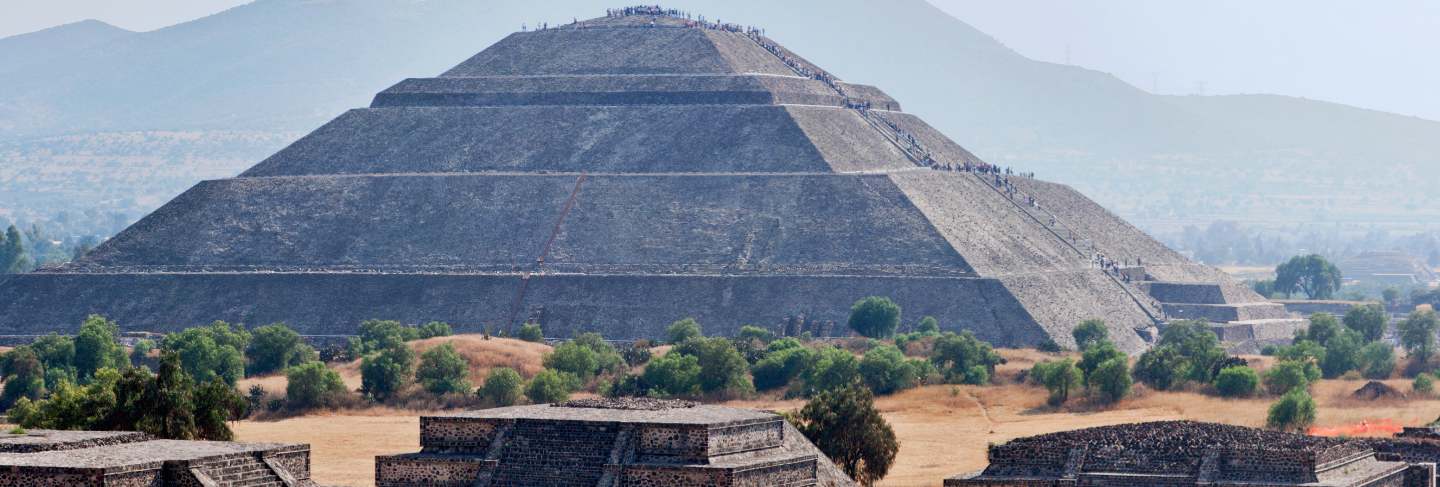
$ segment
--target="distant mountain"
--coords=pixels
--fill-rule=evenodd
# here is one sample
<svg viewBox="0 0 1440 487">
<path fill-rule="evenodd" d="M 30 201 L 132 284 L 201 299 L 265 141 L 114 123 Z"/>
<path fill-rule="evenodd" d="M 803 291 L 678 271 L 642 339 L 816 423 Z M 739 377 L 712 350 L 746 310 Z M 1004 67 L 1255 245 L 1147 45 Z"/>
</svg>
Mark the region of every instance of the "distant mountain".
<svg viewBox="0 0 1440 487">
<path fill-rule="evenodd" d="M 987 35 L 920 0 L 789 0 L 682 0 L 668 4 L 721 20 L 761 26 L 775 39 L 848 80 L 878 86 L 985 159 L 1040 172 L 1042 176 L 1074 184 L 1127 216 L 1155 222 L 1251 214 L 1263 208 L 1273 218 L 1355 215 L 1355 222 L 1374 217 L 1370 210 L 1347 213 L 1346 194 L 1320 208 L 1287 196 L 1279 206 L 1252 198 L 1257 193 L 1303 196 L 1331 190 L 1341 176 L 1348 188 L 1392 199 L 1366 203 L 1364 208 L 1405 208 L 1414 179 L 1395 180 L 1394 173 L 1432 180 L 1440 176 L 1440 123 L 1315 101 L 1275 96 L 1174 97 L 1149 94 L 1102 72 L 1026 59 Z M 152 32 L 131 33 L 91 21 L 0 41 L 0 82 L 0 139 L 96 132 L 166 130 L 298 131 L 310 129 L 348 108 L 365 105 L 376 92 L 408 76 L 437 74 L 520 27 L 602 15 L 608 3 L 586 0 L 526 1 L 516 0 L 262 0 L 211 16 Z M 1300 170 L 1310 183 L 1272 182 L 1265 170 Z M 1423 212 L 1390 215 L 1398 219 L 1429 217 Z"/>
</svg>

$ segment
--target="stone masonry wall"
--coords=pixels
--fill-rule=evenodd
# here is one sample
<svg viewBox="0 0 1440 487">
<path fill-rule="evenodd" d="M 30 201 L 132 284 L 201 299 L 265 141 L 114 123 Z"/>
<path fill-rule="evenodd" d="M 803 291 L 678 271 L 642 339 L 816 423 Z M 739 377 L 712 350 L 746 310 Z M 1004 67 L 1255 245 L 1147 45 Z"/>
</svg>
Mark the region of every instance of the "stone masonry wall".
<svg viewBox="0 0 1440 487">
<path fill-rule="evenodd" d="M 483 472 L 494 471 L 495 462 L 471 455 L 439 455 L 413 454 L 409 455 L 381 456 L 376 458 L 376 471 L 377 487 L 407 487 L 417 485 L 424 485 L 432 487 L 470 487 Z"/>
</svg>

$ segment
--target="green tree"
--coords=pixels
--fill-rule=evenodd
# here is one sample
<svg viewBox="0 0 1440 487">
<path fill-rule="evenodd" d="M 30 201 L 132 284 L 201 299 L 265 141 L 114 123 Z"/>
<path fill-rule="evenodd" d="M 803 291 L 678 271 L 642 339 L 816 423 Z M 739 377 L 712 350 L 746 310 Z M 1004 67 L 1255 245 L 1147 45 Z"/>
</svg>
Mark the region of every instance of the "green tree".
<svg viewBox="0 0 1440 487">
<path fill-rule="evenodd" d="M 1108 330 L 1104 321 L 1096 319 L 1082 321 L 1072 332 L 1072 335 L 1076 341 L 1077 349 L 1082 351 L 1086 350 L 1092 346 L 1109 341 Z"/>
<path fill-rule="evenodd" d="M 1259 384 L 1259 378 L 1255 370 L 1247 366 L 1230 366 L 1222 369 L 1214 381 L 1214 385 L 1220 396 L 1227 397 L 1246 397 L 1254 394 Z"/>
<path fill-rule="evenodd" d="M 1005 362 L 989 343 L 980 340 L 967 330 L 959 334 L 948 332 L 941 334 L 935 341 L 930 357 L 931 361 L 944 376 L 948 383 L 959 383 L 980 385 L 987 384 L 994 373 L 995 366 Z"/>
<path fill-rule="evenodd" d="M 899 349 L 889 344 L 871 349 L 865 353 L 858 366 L 859 373 L 864 383 L 877 395 L 884 395 L 915 387 L 919 384 L 924 363 L 916 364 L 911 359 L 907 359 Z"/>
<path fill-rule="evenodd" d="M 44 369 L 46 389 L 55 389 L 61 381 L 75 382 L 79 379 L 74 365 L 76 353 L 74 341 L 71 337 L 63 337 L 53 333 L 38 339 L 29 346 L 34 350 Z"/>
<path fill-rule="evenodd" d="M 1382 299 L 1386 305 L 1394 305 L 1398 304 L 1400 297 L 1400 290 L 1393 287 L 1388 287 L 1382 291 Z"/>
<path fill-rule="evenodd" d="M 417 328 L 418 338 L 423 339 L 452 336 L 454 333 L 452 327 L 447 323 L 436 321 L 432 321 L 422 325 Z"/>
<path fill-rule="evenodd" d="M 243 377 L 245 363 L 243 351 L 247 349 L 251 336 L 242 326 L 229 324 L 222 321 L 216 321 L 210 325 L 186 329 L 181 332 L 167 335 L 162 343 L 162 350 L 178 354 L 186 373 L 198 383 L 205 383 L 218 377 L 233 387 L 238 380 Z"/>
<path fill-rule="evenodd" d="M 326 367 L 324 363 L 317 361 L 312 361 L 287 368 L 285 372 L 287 380 L 286 391 L 286 399 L 288 406 L 294 409 L 305 410 L 330 405 L 334 399 L 346 393 L 346 387 L 338 373 Z"/>
<path fill-rule="evenodd" d="M 412 381 L 414 366 L 414 353 L 406 344 L 391 337 L 385 345 L 378 351 L 364 357 L 361 364 L 362 386 L 360 392 L 377 401 L 385 401 L 399 392 Z"/>
<path fill-rule="evenodd" d="M 1171 324 L 1162 331 L 1158 346 L 1174 346 L 1179 354 L 1187 363 L 1188 380 L 1203 384 L 1211 383 L 1213 377 L 1215 365 L 1226 358 L 1226 354 L 1220 343 L 1218 336 L 1210 329 L 1209 322 L 1194 320 L 1182 320 Z"/>
<path fill-rule="evenodd" d="M 360 326 L 356 337 L 358 342 L 351 352 L 353 356 L 361 356 L 388 346 L 393 341 L 404 342 L 419 338 L 418 330 L 404 326 L 400 322 L 391 320 L 372 320 L 364 320 Z"/>
<path fill-rule="evenodd" d="M 939 324 L 937 319 L 931 316 L 924 316 L 916 325 L 915 331 L 922 334 L 938 334 L 940 330 Z"/>
<path fill-rule="evenodd" d="M 0 274 L 23 272 L 28 265 L 22 235 L 14 225 L 10 225 L 0 240 Z"/>
<path fill-rule="evenodd" d="M 676 347 L 671 351 L 696 357 L 701 368 L 699 383 L 701 391 L 707 393 L 717 393 L 733 396 L 743 395 L 754 391 L 749 375 L 749 364 L 736 348 L 730 340 L 720 337 L 690 339 Z"/>
<path fill-rule="evenodd" d="M 1132 385 L 1132 381 L 1127 359 L 1122 355 L 1101 362 L 1087 378 L 1087 384 L 1090 390 L 1097 392 L 1103 401 L 1111 403 L 1119 401 L 1128 395 Z"/>
<path fill-rule="evenodd" d="M 1310 325 L 1302 332 L 1297 334 L 1295 341 L 1299 341 L 1308 340 L 1316 343 L 1323 347 L 1328 347 L 1330 340 L 1340 335 L 1342 330 L 1340 322 L 1332 315 L 1328 313 L 1314 313 L 1309 318 Z"/>
<path fill-rule="evenodd" d="M 1114 359 L 1119 359 L 1123 360 L 1127 357 L 1123 352 L 1119 351 L 1114 344 L 1107 340 L 1092 344 L 1083 352 L 1081 361 L 1077 365 L 1086 379 L 1087 384 L 1091 382 L 1091 378 L 1095 371 L 1103 364 Z"/>
<path fill-rule="evenodd" d="M 804 406 L 794 420 L 800 432 L 847 474 L 862 485 L 871 485 L 885 476 L 893 464 L 899 445 L 894 432 L 875 407 L 871 391 L 852 383 L 846 387 L 817 395 Z"/>
<path fill-rule="evenodd" d="M 1425 363 L 1434 355 L 1437 328 L 1440 324 L 1433 310 L 1415 311 L 1397 326 L 1401 343 L 1411 358 L 1419 363 Z"/>
<path fill-rule="evenodd" d="M 162 353 L 158 370 L 151 384 L 146 388 L 141 400 L 148 414 L 138 420 L 136 426 L 139 430 L 147 432 L 163 438 L 180 439 L 194 439 L 198 434 L 195 421 L 193 394 L 194 382 L 185 371 L 179 354 L 172 351 Z"/>
<path fill-rule="evenodd" d="M 813 361 L 801 375 L 805 395 L 812 396 L 828 391 L 838 390 L 860 381 L 858 361 L 850 352 L 830 346 L 826 346 L 816 350 Z"/>
<path fill-rule="evenodd" d="M 21 399 L 26 398 L 32 401 L 37 400 L 45 395 L 45 373 L 44 368 L 38 356 L 33 349 L 27 346 L 20 346 L 0 356 L 0 372 L 5 378 L 3 392 L 0 392 L 0 409 L 8 409 Z"/>
<path fill-rule="evenodd" d="M 570 374 L 575 377 L 582 383 L 588 383 L 602 373 L 618 371 L 624 361 L 617 351 L 597 334 L 583 334 L 575 339 L 562 343 L 542 358 L 545 367 Z"/>
<path fill-rule="evenodd" d="M 1302 431 L 1314 422 L 1316 415 L 1316 405 L 1310 394 L 1303 389 L 1295 389 L 1288 392 L 1270 407 L 1267 416 L 1267 425 L 1275 429 L 1293 431 Z"/>
<path fill-rule="evenodd" d="M 421 354 L 419 366 L 416 371 L 416 379 L 428 393 L 439 395 L 454 393 L 469 393 L 472 387 L 469 377 L 469 361 L 456 351 L 452 343 L 445 343 L 434 347 Z"/>
<path fill-rule="evenodd" d="M 1374 303 L 1352 307 L 1346 314 L 1343 321 L 1345 326 L 1362 334 L 1366 343 L 1374 342 L 1383 338 L 1388 328 L 1389 314 L 1382 305 Z M 1388 292 L 1394 289 L 1387 289 Z"/>
<path fill-rule="evenodd" d="M 1282 360 L 1264 374 L 1263 381 L 1267 389 L 1271 394 L 1280 395 L 1296 389 L 1304 389 L 1321 377 L 1321 370 L 1312 362 L 1306 362 L 1291 360 Z"/>
<path fill-rule="evenodd" d="M 146 362 L 150 352 L 156 349 L 156 345 L 154 341 L 147 339 L 142 339 L 135 342 L 129 357 L 131 365 L 136 366 L 140 366 Z"/>
<path fill-rule="evenodd" d="M 1275 280 L 1271 279 L 1254 281 L 1251 286 L 1256 293 L 1266 298 L 1272 298 L 1277 295 L 1276 291 Z"/>
<path fill-rule="evenodd" d="M 82 325 L 74 340 L 75 352 L 74 362 L 78 378 L 82 381 L 87 381 L 101 368 L 121 369 L 129 364 L 123 347 L 118 342 L 119 327 L 116 323 L 98 315 L 90 315 Z"/>
<path fill-rule="evenodd" d="M 521 326 L 516 335 L 518 339 L 525 341 L 538 343 L 544 341 L 543 331 L 541 325 L 537 323 L 526 323 Z"/>
<path fill-rule="evenodd" d="M 300 335 L 283 323 L 277 323 L 254 329 L 245 354 L 249 362 L 247 368 L 247 375 L 260 375 L 282 370 L 318 359 L 318 353 L 312 348 L 304 343 Z"/>
<path fill-rule="evenodd" d="M 1417 375 L 1412 384 L 1412 391 L 1419 395 L 1428 397 L 1433 394 L 1434 389 L 1433 380 L 1430 374 L 1422 373 Z"/>
<path fill-rule="evenodd" d="M 738 340 L 758 342 L 762 344 L 767 344 L 774 340 L 774 333 L 767 329 L 750 325 L 744 325 L 739 330 L 736 337 Z"/>
<path fill-rule="evenodd" d="M 1068 359 L 1054 361 L 1045 361 L 1038 363 L 1032 367 L 1030 376 L 1037 382 L 1045 387 L 1049 393 L 1047 403 L 1053 406 L 1059 406 L 1066 402 L 1074 391 L 1083 387 L 1084 381 L 1082 373 L 1072 360 Z"/>
<path fill-rule="evenodd" d="M 700 393 L 700 377 L 702 369 L 697 356 L 677 353 L 669 353 L 651 361 L 646 367 L 643 377 L 643 382 L 651 390 L 666 396 L 693 396 Z"/>
<path fill-rule="evenodd" d="M 1323 376 L 1327 378 L 1336 378 L 1350 371 L 1359 369 L 1361 365 L 1361 350 L 1364 345 L 1364 337 L 1358 332 L 1345 328 L 1341 333 L 1330 339 L 1325 348 L 1325 354 L 1320 364 Z"/>
<path fill-rule="evenodd" d="M 484 383 L 476 393 L 491 404 L 498 407 L 510 406 L 516 404 L 521 396 L 523 388 L 523 378 L 513 369 L 506 367 L 500 367 L 491 370 Z"/>
<path fill-rule="evenodd" d="M 773 350 L 751 368 L 755 387 L 759 390 L 769 390 L 787 386 L 804 372 L 814 359 L 815 353 L 810 349 L 799 346 L 795 348 L 783 348 L 779 350 Z M 772 342 L 772 346 L 781 341 Z"/>
<path fill-rule="evenodd" d="M 1318 364 L 1323 361 L 1327 352 L 1325 348 L 1318 343 L 1307 339 L 1302 339 L 1292 343 L 1292 345 L 1284 346 L 1277 349 L 1275 355 L 1279 360 L 1287 360 L 1311 362 Z"/>
<path fill-rule="evenodd" d="M 561 373 L 549 369 L 543 370 L 532 379 L 526 389 L 525 395 L 534 404 L 559 403 L 567 400 L 571 391 L 570 387 L 571 381 L 563 377 Z"/>
<path fill-rule="evenodd" d="M 703 337 L 702 329 L 699 323 L 693 318 L 686 318 L 673 323 L 666 328 L 667 343 L 677 345 L 693 338 Z"/>
<path fill-rule="evenodd" d="M 217 378 L 198 387 L 193 393 L 193 400 L 195 407 L 196 438 L 217 441 L 232 441 L 235 437 L 229 426 L 229 422 L 239 418 L 246 412 L 246 399 L 232 386 Z"/>
<path fill-rule="evenodd" d="M 887 297 L 870 296 L 862 299 L 853 304 L 847 325 L 857 333 L 863 336 L 871 338 L 886 338 L 893 335 L 900 322 L 901 316 L 901 308 Z"/>
<path fill-rule="evenodd" d="M 1302 292 L 1312 300 L 1331 299 L 1340 287 L 1342 276 L 1339 269 L 1321 256 L 1314 254 L 1304 256 L 1297 256 L 1277 267 L 1275 285 L 1277 291 L 1288 294 Z"/>
<path fill-rule="evenodd" d="M 1387 343 L 1377 341 L 1365 345 L 1360 352 L 1360 364 L 1362 375 L 1368 379 L 1379 380 L 1388 379 L 1392 374 L 1397 364 L 1393 347 Z"/>
<path fill-rule="evenodd" d="M 1152 389 L 1159 391 L 1165 391 L 1182 384 L 1189 375 L 1189 363 L 1179 352 L 1175 345 L 1162 345 L 1153 348 L 1142 354 L 1137 361 L 1133 373 L 1134 378 Z"/>
</svg>

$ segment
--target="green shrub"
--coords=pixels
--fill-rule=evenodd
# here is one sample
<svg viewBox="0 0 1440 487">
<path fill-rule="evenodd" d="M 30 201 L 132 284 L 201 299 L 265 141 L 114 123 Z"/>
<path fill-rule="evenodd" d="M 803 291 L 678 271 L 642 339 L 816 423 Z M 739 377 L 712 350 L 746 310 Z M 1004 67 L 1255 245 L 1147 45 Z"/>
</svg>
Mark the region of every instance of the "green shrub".
<svg viewBox="0 0 1440 487">
<path fill-rule="evenodd" d="M 24 397 L 32 401 L 42 398 L 45 394 L 45 370 L 38 356 L 30 346 L 20 346 L 0 356 L 0 374 L 5 377 L 3 392 L 0 392 L 0 409 L 9 408 Z"/>
<path fill-rule="evenodd" d="M 901 316 L 901 308 L 887 297 L 871 296 L 860 300 L 853 304 L 847 326 L 862 336 L 873 338 L 886 338 L 893 335 L 900 322 Z"/>
<path fill-rule="evenodd" d="M 916 325 L 915 330 L 917 333 L 926 334 L 938 334 L 940 330 L 939 324 L 937 319 L 931 316 L 925 316 Z"/>
<path fill-rule="evenodd" d="M 510 406 L 517 403 L 522 393 L 523 383 L 522 377 L 513 369 L 505 367 L 500 367 L 491 370 L 482 387 L 477 391 L 477 395 L 486 400 L 491 404 L 499 407 Z"/>
<path fill-rule="evenodd" d="M 858 366 L 858 360 L 850 352 L 830 346 L 825 346 L 815 351 L 814 358 L 811 364 L 801 375 L 804 395 L 811 396 L 824 392 L 840 389 L 860 381 Z"/>
<path fill-rule="evenodd" d="M 286 390 L 286 400 L 291 408 L 303 410 L 326 406 L 336 397 L 346 393 L 346 387 L 338 374 L 318 361 L 313 361 L 291 367 L 286 370 L 287 383 Z"/>
<path fill-rule="evenodd" d="M 1383 338 L 1388 326 L 1389 314 L 1380 303 L 1353 306 L 1343 318 L 1343 322 L 1346 327 L 1362 334 L 1366 343 L 1375 342 Z"/>
<path fill-rule="evenodd" d="M 820 394 L 807 403 L 792 420 L 798 430 L 848 476 L 863 485 L 872 485 L 887 474 L 899 449 L 899 444 L 892 429 L 874 405 L 872 393 L 855 383 L 841 389 Z"/>
<path fill-rule="evenodd" d="M 700 393 L 700 377 L 703 369 L 697 356 L 678 353 L 669 353 L 650 362 L 646 367 L 643 377 L 643 383 L 648 390 L 667 396 L 692 396 Z"/>
<path fill-rule="evenodd" d="M 1086 379 L 1090 390 L 1097 392 L 1103 401 L 1112 403 L 1121 400 L 1129 394 L 1132 383 L 1127 357 L 1122 356 L 1109 359 L 1099 364 Z"/>
<path fill-rule="evenodd" d="M 361 364 L 362 385 L 361 392 L 376 401 L 385 401 L 400 391 L 411 382 L 414 368 L 414 354 L 405 342 L 397 341 L 392 337 L 389 343 L 378 351 L 364 357 Z"/>
<path fill-rule="evenodd" d="M 1102 342 L 1091 343 L 1083 352 L 1081 361 L 1077 365 L 1086 379 L 1087 384 L 1091 382 L 1090 378 L 1099 367 L 1103 363 L 1116 359 L 1126 360 L 1126 355 L 1117 349 L 1114 344 L 1107 340 Z"/>
<path fill-rule="evenodd" d="M 922 378 L 921 374 L 924 370 L 905 357 L 897 347 L 887 345 L 872 349 L 865 353 L 858 366 L 859 373 L 863 381 L 871 390 L 874 394 L 881 395 L 889 394 L 917 386 Z"/>
<path fill-rule="evenodd" d="M 453 335 L 453 329 L 449 324 L 442 322 L 433 321 L 423 324 L 417 328 L 418 338 L 423 339 L 441 337 L 445 337 Z"/>
<path fill-rule="evenodd" d="M 1320 369 L 1312 362 L 1293 360 L 1282 360 L 1264 374 L 1263 381 L 1266 388 L 1271 394 L 1279 395 L 1284 394 L 1296 389 L 1304 389 L 1321 377 Z"/>
<path fill-rule="evenodd" d="M 1389 379 L 1397 365 L 1394 349 L 1389 344 L 1382 342 L 1373 342 L 1364 346 L 1360 351 L 1360 366 L 1364 377 L 1368 379 L 1379 380 Z"/>
<path fill-rule="evenodd" d="M 1259 382 L 1259 378 L 1255 370 L 1247 366 L 1231 366 L 1221 370 L 1214 382 L 1217 392 L 1223 397 L 1246 397 L 1252 395 L 1257 389 Z"/>
<path fill-rule="evenodd" d="M 1316 416 L 1316 406 L 1314 400 L 1306 390 L 1297 388 L 1288 392 L 1270 407 L 1267 416 L 1267 425 L 1275 429 L 1293 431 L 1300 431 L 1313 424 Z"/>
<path fill-rule="evenodd" d="M 525 341 L 538 343 L 544 341 L 543 331 L 541 325 L 537 323 L 524 323 L 519 329 L 516 335 L 518 339 Z"/>
<path fill-rule="evenodd" d="M 1109 341 L 1108 336 L 1108 329 L 1104 321 L 1096 319 L 1082 321 L 1071 333 L 1076 342 L 1078 350 L 1086 350 L 1091 347 Z"/>
<path fill-rule="evenodd" d="M 1173 346 L 1178 354 L 1187 363 L 1185 380 L 1205 384 L 1210 383 L 1213 377 L 1215 365 L 1227 357 L 1217 335 L 1210 328 L 1209 323 L 1202 320 L 1183 320 L 1169 324 L 1161 334 L 1158 346 Z"/>
<path fill-rule="evenodd" d="M 1174 345 L 1163 345 L 1152 348 L 1141 355 L 1137 361 L 1132 374 L 1134 378 L 1152 389 L 1159 391 L 1165 391 L 1182 384 L 1189 375 L 1189 364 Z"/>
<path fill-rule="evenodd" d="M 757 390 L 769 390 L 784 387 L 788 385 L 805 371 L 815 358 L 815 352 L 800 345 L 796 342 L 798 348 L 785 348 L 771 352 L 752 367 L 752 373 L 755 386 Z M 794 340 L 786 338 L 772 343 L 772 346 L 784 340 Z"/>
<path fill-rule="evenodd" d="M 675 347 L 671 352 L 695 356 L 700 366 L 699 385 L 702 392 L 710 394 L 721 394 L 733 397 L 748 394 L 754 390 L 749 374 L 749 364 L 730 340 L 720 337 L 693 338 Z"/>
<path fill-rule="evenodd" d="M 242 326 L 229 324 L 222 321 L 216 321 L 210 325 L 186 329 L 166 336 L 162 343 L 162 350 L 177 353 L 186 373 L 200 383 L 207 382 L 218 377 L 233 387 L 238 380 L 244 376 L 245 364 L 244 350 L 248 348 L 252 336 Z"/>
<path fill-rule="evenodd" d="M 537 374 L 530 382 L 525 391 L 525 395 L 531 402 L 536 404 L 557 403 L 566 401 L 571 391 L 572 380 L 563 376 L 561 372 L 547 369 Z"/>
<path fill-rule="evenodd" d="M 988 383 L 996 365 L 1004 363 L 1004 359 L 997 353 L 989 343 L 980 340 L 968 331 L 958 334 L 947 332 L 936 338 L 930 359 L 938 371 L 943 374 L 947 383 L 960 383 L 980 385 Z"/>
<path fill-rule="evenodd" d="M 674 322 L 666 328 L 667 343 L 677 345 L 693 338 L 703 337 L 703 333 L 702 328 L 698 322 L 692 318 L 686 318 L 679 321 Z"/>
<path fill-rule="evenodd" d="M 91 315 L 84 322 L 74 340 L 75 353 L 74 364 L 78 377 L 82 381 L 88 381 L 97 370 L 104 368 L 121 369 L 130 364 L 122 346 L 118 342 L 119 327 L 116 323 L 98 315 Z M 233 378 L 230 383 L 235 383 Z"/>
<path fill-rule="evenodd" d="M 1434 390 L 1433 380 L 1430 374 L 1426 373 L 1417 375 L 1412 384 L 1412 389 L 1414 393 L 1427 397 L 1433 394 Z"/>
<path fill-rule="evenodd" d="M 1057 361 L 1045 361 L 1035 364 L 1032 368 L 1030 374 L 1032 380 L 1044 386 L 1049 393 L 1047 401 L 1051 406 L 1058 406 L 1066 402 L 1074 391 L 1082 387 L 1084 383 L 1082 373 L 1072 360 L 1065 359 Z"/>
<path fill-rule="evenodd" d="M 416 371 L 416 379 L 428 393 L 439 395 L 457 393 L 469 393 L 472 385 L 469 379 L 469 361 L 456 351 L 452 343 L 445 343 L 434 347 L 421 354 L 419 365 Z"/>
<path fill-rule="evenodd" d="M 1365 345 L 1363 335 L 1353 330 L 1343 329 L 1325 343 L 1325 352 L 1324 357 L 1319 364 L 1321 368 L 1323 377 L 1328 378 L 1339 377 L 1349 372 L 1360 368 L 1361 354 L 1361 348 Z"/>
<path fill-rule="evenodd" d="M 251 333 L 252 337 L 245 351 L 245 355 L 249 362 L 247 366 L 247 375 L 259 375 L 282 370 L 319 359 L 315 350 L 304 343 L 300 335 L 292 329 L 281 323 L 255 328 Z"/>
<path fill-rule="evenodd" d="M 762 344 L 767 344 L 774 340 L 774 333 L 767 329 L 749 325 L 745 325 L 740 328 L 737 334 L 736 338 L 740 340 L 749 341 L 756 341 Z"/>
</svg>

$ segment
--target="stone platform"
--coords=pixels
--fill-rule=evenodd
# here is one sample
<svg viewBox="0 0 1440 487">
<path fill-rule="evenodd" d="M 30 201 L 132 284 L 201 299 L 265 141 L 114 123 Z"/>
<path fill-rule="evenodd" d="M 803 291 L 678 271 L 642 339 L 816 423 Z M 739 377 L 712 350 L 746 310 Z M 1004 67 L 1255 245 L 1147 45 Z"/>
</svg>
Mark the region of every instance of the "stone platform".
<svg viewBox="0 0 1440 487">
<path fill-rule="evenodd" d="M 780 416 L 773 413 L 676 401 L 628 399 L 575 401 L 563 404 L 508 407 L 421 418 L 421 453 L 376 457 L 376 485 L 381 487 L 426 486 L 784 486 L 849 486 L 854 484 Z"/>
<path fill-rule="evenodd" d="M 0 486 L 78 487 L 310 487 L 316 485 L 310 480 L 309 445 L 287 444 L 160 440 L 141 433 L 33 430 L 23 434 L 0 434 Z"/>
<path fill-rule="evenodd" d="M 945 487 L 1003 486 L 1007 487 L 1050 486 L 1185 486 L 1214 485 L 1347 487 L 1376 486 L 1409 487 L 1435 487 L 1435 463 L 1410 461 L 1391 454 L 1377 454 L 1377 449 L 1364 442 L 1285 433 L 1227 425 L 1181 421 L 1170 421 L 1099 427 L 1023 438 L 989 448 L 989 466 L 983 471 L 945 479 Z"/>
</svg>

